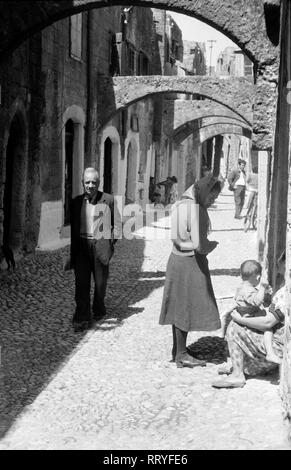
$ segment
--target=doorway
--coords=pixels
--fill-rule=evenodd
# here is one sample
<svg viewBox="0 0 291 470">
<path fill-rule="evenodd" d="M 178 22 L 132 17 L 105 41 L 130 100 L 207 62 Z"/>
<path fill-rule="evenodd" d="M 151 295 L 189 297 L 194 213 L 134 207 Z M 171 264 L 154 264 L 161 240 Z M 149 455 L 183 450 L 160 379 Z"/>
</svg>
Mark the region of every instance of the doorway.
<svg viewBox="0 0 291 470">
<path fill-rule="evenodd" d="M 109 137 L 105 140 L 104 147 L 104 178 L 103 191 L 110 194 L 112 193 L 112 142 L 110 138 Z"/>
<path fill-rule="evenodd" d="M 70 225 L 70 202 L 72 198 L 73 184 L 73 153 L 74 147 L 73 149 L 74 143 L 74 122 L 70 119 L 66 122 L 65 129 L 65 160 L 64 189 L 64 225 Z"/>
<path fill-rule="evenodd" d="M 125 198 L 126 204 L 130 204 L 135 202 L 136 196 L 135 191 L 136 193 L 136 184 L 137 174 L 136 176 L 137 168 L 137 154 L 136 150 L 132 144 L 133 143 L 129 143 L 127 153 L 127 166 L 126 185 L 126 189 Z"/>
<path fill-rule="evenodd" d="M 25 146 L 25 137 L 24 128 L 20 116 L 16 115 L 13 119 L 10 128 L 6 151 L 6 164 L 3 201 L 3 245 L 7 245 L 14 250 L 18 250 L 22 249 L 24 234 L 25 213 L 26 203 L 26 169 Z"/>
</svg>

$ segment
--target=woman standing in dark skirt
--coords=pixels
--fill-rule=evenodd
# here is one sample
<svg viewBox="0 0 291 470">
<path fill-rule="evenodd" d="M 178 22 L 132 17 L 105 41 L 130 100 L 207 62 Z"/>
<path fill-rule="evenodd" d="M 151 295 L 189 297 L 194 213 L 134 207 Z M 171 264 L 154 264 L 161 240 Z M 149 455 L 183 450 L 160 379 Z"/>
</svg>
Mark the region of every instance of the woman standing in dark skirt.
<svg viewBox="0 0 291 470">
<path fill-rule="evenodd" d="M 220 320 L 212 285 L 208 265 L 207 254 L 214 250 L 219 242 L 207 240 L 210 224 L 207 208 L 211 206 L 221 191 L 221 185 L 217 178 L 210 175 L 201 179 L 186 191 L 179 202 L 174 206 L 171 219 L 171 224 L 173 247 L 167 266 L 162 306 L 159 323 L 163 325 L 172 325 L 173 335 L 173 343 L 172 356 L 178 367 L 192 367 L 206 365 L 204 361 L 197 360 L 188 354 L 186 348 L 187 335 L 189 331 L 213 331 L 220 328 Z"/>
</svg>

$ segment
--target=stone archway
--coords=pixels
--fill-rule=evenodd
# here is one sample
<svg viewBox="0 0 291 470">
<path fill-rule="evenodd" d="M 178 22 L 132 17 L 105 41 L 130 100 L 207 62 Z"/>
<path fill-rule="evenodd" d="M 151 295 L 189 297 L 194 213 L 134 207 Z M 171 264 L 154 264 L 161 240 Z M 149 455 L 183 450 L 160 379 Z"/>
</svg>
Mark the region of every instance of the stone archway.
<svg viewBox="0 0 291 470">
<path fill-rule="evenodd" d="M 199 95 L 207 98 L 227 108 L 239 118 L 251 125 L 253 120 L 253 108 L 255 97 L 255 89 L 254 85 L 244 78 L 221 79 L 202 76 L 188 76 L 184 77 L 176 76 L 133 76 L 129 77 L 103 77 L 98 81 L 99 93 L 99 104 L 105 112 L 99 118 L 99 128 L 101 128 L 118 112 L 136 102 L 149 97 L 171 93 L 194 95 Z"/>
<path fill-rule="evenodd" d="M 278 32 L 276 26 L 280 20 L 280 0 L 265 1 L 259 0 L 223 0 L 218 4 L 216 0 L 184 0 L 180 2 L 173 0 L 135 0 L 133 6 L 150 7 L 171 10 L 193 17 L 215 28 L 236 43 L 255 65 L 256 95 L 254 110 L 254 133 L 253 146 L 258 149 L 271 149 L 273 145 L 273 120 L 276 110 L 276 84 L 278 76 L 279 62 Z M 4 1 L 0 1 L 0 60 L 5 61 L 8 53 L 12 51 L 32 35 L 59 20 L 86 10 L 107 7 L 109 3 L 105 0 L 61 0 L 52 2 L 48 1 L 35 2 L 32 10 L 30 1 L 16 2 L 13 6 L 13 10 L 9 9 Z M 132 2 L 125 0 L 110 0 L 110 6 L 123 6 L 128 7 Z"/>
<path fill-rule="evenodd" d="M 180 128 L 173 134 L 173 139 L 176 145 L 178 145 L 190 135 L 194 133 L 196 141 L 200 144 L 204 142 L 204 141 L 221 134 L 235 134 L 245 136 L 250 139 L 252 138 L 252 131 L 251 127 L 244 126 L 240 123 L 231 119 L 222 118 L 216 117 L 218 118 L 208 118 L 191 121 Z"/>
<path fill-rule="evenodd" d="M 11 121 L 8 132 L 4 163 L 4 176 L 3 209 L 3 234 L 2 238 L 3 244 L 11 247 L 14 252 L 20 252 L 24 249 L 25 241 L 26 194 L 27 192 L 27 148 L 28 144 L 26 120 L 19 108 L 15 113 Z"/>
<path fill-rule="evenodd" d="M 206 118 L 211 118 L 215 119 L 218 118 L 231 119 L 239 124 L 246 126 L 248 126 L 247 121 L 241 118 L 241 116 L 227 107 L 211 100 L 203 100 L 173 100 L 175 101 L 165 100 L 164 107 L 164 112 L 170 124 L 164 129 L 170 136 L 174 130 L 174 134 L 183 126 L 198 119 L 202 121 Z"/>
<path fill-rule="evenodd" d="M 129 5 L 165 9 L 192 16 L 215 28 L 236 43 L 250 59 L 257 63 L 272 63 L 277 60 L 277 40 L 270 31 L 270 21 L 280 14 L 280 0 L 272 0 L 273 9 L 271 19 L 266 6 L 267 2 L 256 0 L 224 0 L 218 5 L 216 0 L 184 0 L 180 2 L 173 0 L 137 0 L 133 1 L 123 0 L 110 0 L 110 6 L 123 6 L 128 7 Z M 78 0 L 73 2 L 69 0 L 61 0 L 52 2 L 48 1 L 35 2 L 32 10 L 30 1 L 16 2 L 12 5 L 14 11 L 10 12 L 5 1 L 0 1 L 0 56 L 16 48 L 25 40 L 33 34 L 61 19 L 89 9 L 108 7 L 108 0 Z"/>
<path fill-rule="evenodd" d="M 243 136 L 248 138 L 251 139 L 252 135 L 251 131 L 248 129 L 243 128 L 243 127 L 232 124 L 221 124 L 217 125 L 212 125 L 202 129 L 199 137 L 201 142 L 205 142 L 204 141 L 209 139 L 209 138 L 224 134 L 231 134 Z"/>
<path fill-rule="evenodd" d="M 244 135 L 251 139 L 252 135 L 252 128 L 246 124 L 241 121 L 236 120 L 231 118 L 215 116 L 199 119 L 195 119 L 185 123 L 177 128 L 173 130 L 172 138 L 177 144 L 181 142 L 190 135 L 194 133 L 197 135 L 199 142 L 202 142 L 213 136 L 208 137 L 208 134 L 211 134 L 217 130 L 217 134 L 216 135 L 220 134 L 221 129 L 229 128 L 235 131 L 230 133 L 237 133 L 241 135 Z"/>
</svg>

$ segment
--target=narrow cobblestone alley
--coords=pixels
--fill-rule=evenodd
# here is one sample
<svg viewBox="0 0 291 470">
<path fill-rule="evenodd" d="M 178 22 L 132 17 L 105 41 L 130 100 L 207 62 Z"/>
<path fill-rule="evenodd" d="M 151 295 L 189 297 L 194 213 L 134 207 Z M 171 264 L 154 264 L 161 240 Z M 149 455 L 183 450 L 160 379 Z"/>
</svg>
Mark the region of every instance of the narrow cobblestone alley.
<svg viewBox="0 0 291 470">
<path fill-rule="evenodd" d="M 189 333 L 189 345 L 200 338 L 200 355 L 211 349 L 206 368 L 180 369 L 170 362 L 171 344 L 171 328 L 158 326 L 158 322 L 167 260 L 171 249 L 171 242 L 162 238 L 164 234 L 169 235 L 168 219 L 161 219 L 155 225 L 161 239 L 152 241 L 150 227 L 140 230 L 138 239 L 118 242 L 113 260 L 107 297 L 108 316 L 87 333 L 73 334 L 71 323 L 74 307 L 74 283 L 73 272 L 62 272 L 62 257 L 67 248 L 52 252 L 39 252 L 20 261 L 14 273 L 0 273 L 1 335 L 1 449 L 202 449 L 288 449 L 278 388 L 278 375 L 249 379 L 244 389 L 218 390 L 211 387 L 211 382 L 216 376 L 217 363 L 224 360 L 224 343 L 215 334 Z M 237 285 L 239 264 L 246 258 L 256 257 L 256 232 L 243 233 L 241 220 L 233 219 L 234 209 L 232 193 L 225 191 L 210 210 L 213 231 L 209 237 L 219 241 L 218 247 L 209 257 L 214 288 L 221 312 L 226 306 Z"/>
</svg>

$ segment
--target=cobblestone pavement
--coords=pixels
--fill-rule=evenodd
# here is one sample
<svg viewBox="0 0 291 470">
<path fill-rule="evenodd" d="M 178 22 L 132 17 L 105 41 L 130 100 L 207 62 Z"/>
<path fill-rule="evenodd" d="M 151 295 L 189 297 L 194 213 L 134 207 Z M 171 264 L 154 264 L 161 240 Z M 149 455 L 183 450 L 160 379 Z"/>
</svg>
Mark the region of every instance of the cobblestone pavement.
<svg viewBox="0 0 291 470">
<path fill-rule="evenodd" d="M 190 332 L 189 340 L 208 359 L 207 368 L 179 369 L 170 361 L 171 341 L 171 328 L 158 325 L 166 264 L 171 248 L 169 237 L 168 219 L 160 219 L 155 225 L 139 231 L 139 238 L 132 241 L 124 240 L 118 243 L 112 263 L 107 299 L 108 311 L 107 317 L 88 332 L 76 334 L 72 333 L 71 320 L 74 309 L 73 274 L 62 272 L 62 257 L 66 249 L 29 256 L 19 262 L 15 273 L 2 272 L 0 276 L 1 333 L 2 359 L 0 390 L 1 396 L 1 434 L 0 449 L 259 449 L 288 449 L 276 375 L 249 379 L 244 389 L 218 390 L 211 388 L 211 382 L 216 376 L 217 364 L 225 358 L 224 342 L 212 334 Z M 256 233 L 252 231 L 245 234 L 242 230 L 242 221 L 233 219 L 233 196 L 226 191 L 210 211 L 213 231 L 210 238 L 219 240 L 219 246 L 209 257 L 214 287 L 221 312 L 225 308 L 238 282 L 238 268 L 242 260 L 255 256 Z M 150 240 L 153 229 L 168 240 Z"/>
</svg>

